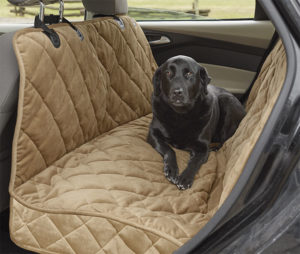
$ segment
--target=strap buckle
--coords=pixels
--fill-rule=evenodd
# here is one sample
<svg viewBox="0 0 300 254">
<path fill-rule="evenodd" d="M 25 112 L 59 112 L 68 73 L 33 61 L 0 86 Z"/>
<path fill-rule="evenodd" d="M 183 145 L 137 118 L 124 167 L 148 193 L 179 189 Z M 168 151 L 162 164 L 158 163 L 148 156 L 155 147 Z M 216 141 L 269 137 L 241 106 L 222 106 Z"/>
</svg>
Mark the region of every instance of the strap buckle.
<svg viewBox="0 0 300 254">
<path fill-rule="evenodd" d="M 68 24 L 77 34 L 81 41 L 85 38 L 78 28 L 73 25 L 73 24 L 63 17 L 64 9 L 64 1 L 60 0 L 59 13 L 59 15 L 52 15 L 45 16 L 45 5 L 43 2 L 43 0 L 39 0 L 40 4 L 40 14 L 35 17 L 34 26 L 35 28 L 39 28 L 43 29 L 43 33 L 44 33 L 48 36 L 52 43 L 55 48 L 59 48 L 60 46 L 60 39 L 58 35 L 54 30 L 49 28 L 46 24 L 53 24 L 60 23 L 60 22 Z"/>
</svg>

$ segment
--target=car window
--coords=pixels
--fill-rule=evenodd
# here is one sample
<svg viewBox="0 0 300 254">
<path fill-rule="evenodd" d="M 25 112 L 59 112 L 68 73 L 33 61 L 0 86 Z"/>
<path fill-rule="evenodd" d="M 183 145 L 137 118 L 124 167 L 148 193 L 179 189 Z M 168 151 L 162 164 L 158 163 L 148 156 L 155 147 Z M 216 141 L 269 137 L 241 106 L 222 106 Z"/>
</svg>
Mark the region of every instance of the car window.
<svg viewBox="0 0 300 254">
<path fill-rule="evenodd" d="M 215 19 L 251 19 L 254 17 L 255 5 L 255 0 L 128 0 L 129 11 L 129 15 L 133 17 L 137 20 L 192 20 Z"/>
<path fill-rule="evenodd" d="M 39 5 L 33 6 L 28 6 L 24 7 L 20 6 L 16 6 L 5 0 L 0 0 L 0 23 L 33 23 L 34 19 L 34 16 L 39 14 Z M 71 21 L 82 20 L 84 19 L 84 8 L 81 0 L 64 0 L 64 17 Z M 55 4 L 50 4 L 45 7 L 45 14 L 53 14 L 58 15 L 59 4 L 57 3 Z M 13 4 L 14 0 L 11 0 Z M 21 2 L 20 0 L 15 2 Z"/>
<path fill-rule="evenodd" d="M 254 17 L 255 5 L 255 0 L 128 0 L 128 14 L 138 20 L 192 20 L 215 19 L 250 19 Z M 33 23 L 34 18 L 39 12 L 39 6 L 22 7 L 13 5 L 6 0 L 0 0 L 0 23 Z M 81 0 L 65 0 L 65 7 L 64 16 L 71 21 L 82 20 L 84 19 L 84 9 Z M 58 4 L 46 5 L 45 14 L 58 14 Z M 12 3 L 15 0 L 11 0 Z"/>
</svg>

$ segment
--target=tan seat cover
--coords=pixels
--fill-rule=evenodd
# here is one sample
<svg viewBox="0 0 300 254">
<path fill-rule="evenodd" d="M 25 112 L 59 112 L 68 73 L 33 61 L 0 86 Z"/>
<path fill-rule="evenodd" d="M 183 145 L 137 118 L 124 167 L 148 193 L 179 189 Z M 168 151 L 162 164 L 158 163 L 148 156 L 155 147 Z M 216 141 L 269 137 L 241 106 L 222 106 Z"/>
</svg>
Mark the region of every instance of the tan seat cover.
<svg viewBox="0 0 300 254">
<path fill-rule="evenodd" d="M 28 29 L 18 32 L 13 41 L 21 72 L 18 118 L 13 149 L 13 166 L 10 186 L 11 204 L 10 231 L 13 241 L 24 248 L 43 253 L 170 253 L 194 236 L 209 220 L 231 192 L 257 140 L 277 98 L 285 77 L 285 53 L 282 44 L 278 43 L 266 61 L 250 95 L 247 106 L 248 113 L 235 134 L 218 152 L 211 152 L 207 163 L 202 166 L 191 189 L 182 192 L 166 180 L 162 171 L 163 165 L 161 156 L 145 142 L 151 117 L 150 97 L 152 89 L 151 80 L 156 65 L 146 40 L 139 26 L 128 17 L 123 17 L 125 29 L 121 29 L 112 18 L 104 18 L 76 24 L 86 38 L 81 43 L 72 29 L 64 25 L 56 25 L 55 29 L 63 41 L 60 49 L 53 48 L 48 38 L 35 29 Z M 176 151 L 181 171 L 187 163 L 188 155 L 181 151 Z"/>
</svg>

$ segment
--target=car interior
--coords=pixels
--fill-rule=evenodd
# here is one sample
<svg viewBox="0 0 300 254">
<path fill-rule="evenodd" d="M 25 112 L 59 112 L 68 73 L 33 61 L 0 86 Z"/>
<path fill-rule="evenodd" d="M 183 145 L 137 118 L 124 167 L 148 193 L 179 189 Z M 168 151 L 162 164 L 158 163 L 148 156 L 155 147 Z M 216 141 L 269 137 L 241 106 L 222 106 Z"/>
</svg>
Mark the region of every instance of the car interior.
<svg viewBox="0 0 300 254">
<path fill-rule="evenodd" d="M 250 20 L 160 21 L 137 21 L 127 15 L 128 9 L 127 0 L 83 0 L 87 20 L 71 24 L 58 16 L 57 22 L 47 22 L 47 17 L 42 15 L 36 17 L 35 27 L 5 30 L 0 38 L 0 212 L 9 210 L 9 223 L 10 237 L 15 244 L 24 249 L 39 253 L 185 253 L 183 247 L 202 233 L 202 240 L 212 232 L 202 230 L 215 221 L 216 213 L 221 214 L 230 195 L 234 195 L 236 185 L 269 119 L 286 77 L 286 54 L 284 46 L 272 23 L 257 2 L 255 18 Z M 214 85 L 222 87 L 233 93 L 244 105 L 247 113 L 233 136 L 218 151 L 211 151 L 207 163 L 203 165 L 197 175 L 192 188 L 182 191 L 164 177 L 162 158 L 146 141 L 151 115 L 152 78 L 157 67 L 169 58 L 176 55 L 188 55 L 206 67 Z M 187 152 L 175 150 L 180 170 L 184 169 L 189 157 Z M 54 2 L 45 0 L 43 5 Z"/>
</svg>

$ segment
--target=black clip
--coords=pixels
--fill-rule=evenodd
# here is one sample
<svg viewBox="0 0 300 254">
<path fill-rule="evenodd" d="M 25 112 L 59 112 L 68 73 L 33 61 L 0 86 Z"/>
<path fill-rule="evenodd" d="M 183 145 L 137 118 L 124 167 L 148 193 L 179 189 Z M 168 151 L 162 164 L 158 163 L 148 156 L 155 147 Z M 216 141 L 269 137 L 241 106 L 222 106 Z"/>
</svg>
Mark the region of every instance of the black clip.
<svg viewBox="0 0 300 254">
<path fill-rule="evenodd" d="M 57 33 L 52 29 L 48 28 L 46 24 L 52 25 L 50 24 L 55 24 L 59 23 L 60 19 L 60 16 L 58 15 L 49 14 L 51 15 L 44 16 L 44 22 L 41 21 L 38 15 L 35 18 L 34 27 L 37 28 L 41 28 L 45 31 L 43 31 L 50 39 L 55 48 L 59 48 L 60 46 L 60 39 Z M 77 27 L 76 27 L 70 22 L 65 18 L 63 16 L 62 21 L 62 23 L 65 23 L 69 25 L 77 34 L 81 41 L 85 38 L 84 37 L 83 35 Z"/>
<path fill-rule="evenodd" d="M 40 20 L 39 15 L 37 15 L 36 17 L 35 15 L 34 27 L 37 28 L 41 28 L 43 29 L 43 33 L 46 34 L 51 41 L 53 45 L 55 48 L 59 48 L 60 46 L 60 39 L 57 33 L 52 29 L 48 28 L 45 24 L 45 23 Z"/>
<path fill-rule="evenodd" d="M 80 32 L 80 30 L 69 21 L 65 18 L 63 16 L 62 22 L 67 24 L 76 32 L 80 39 L 82 41 L 84 38 L 83 34 Z"/>
<path fill-rule="evenodd" d="M 44 23 L 50 25 L 59 23 L 60 19 L 60 16 L 58 15 L 49 14 L 51 15 L 44 16 Z"/>
<path fill-rule="evenodd" d="M 125 28 L 125 25 L 122 19 L 119 17 L 115 15 L 110 15 L 100 14 L 97 14 L 93 15 L 93 18 L 102 17 L 112 17 L 118 24 L 122 30 Z"/>
<path fill-rule="evenodd" d="M 125 25 L 122 19 L 119 17 L 115 15 L 113 15 L 114 20 L 116 20 L 122 30 L 125 29 Z"/>
</svg>

